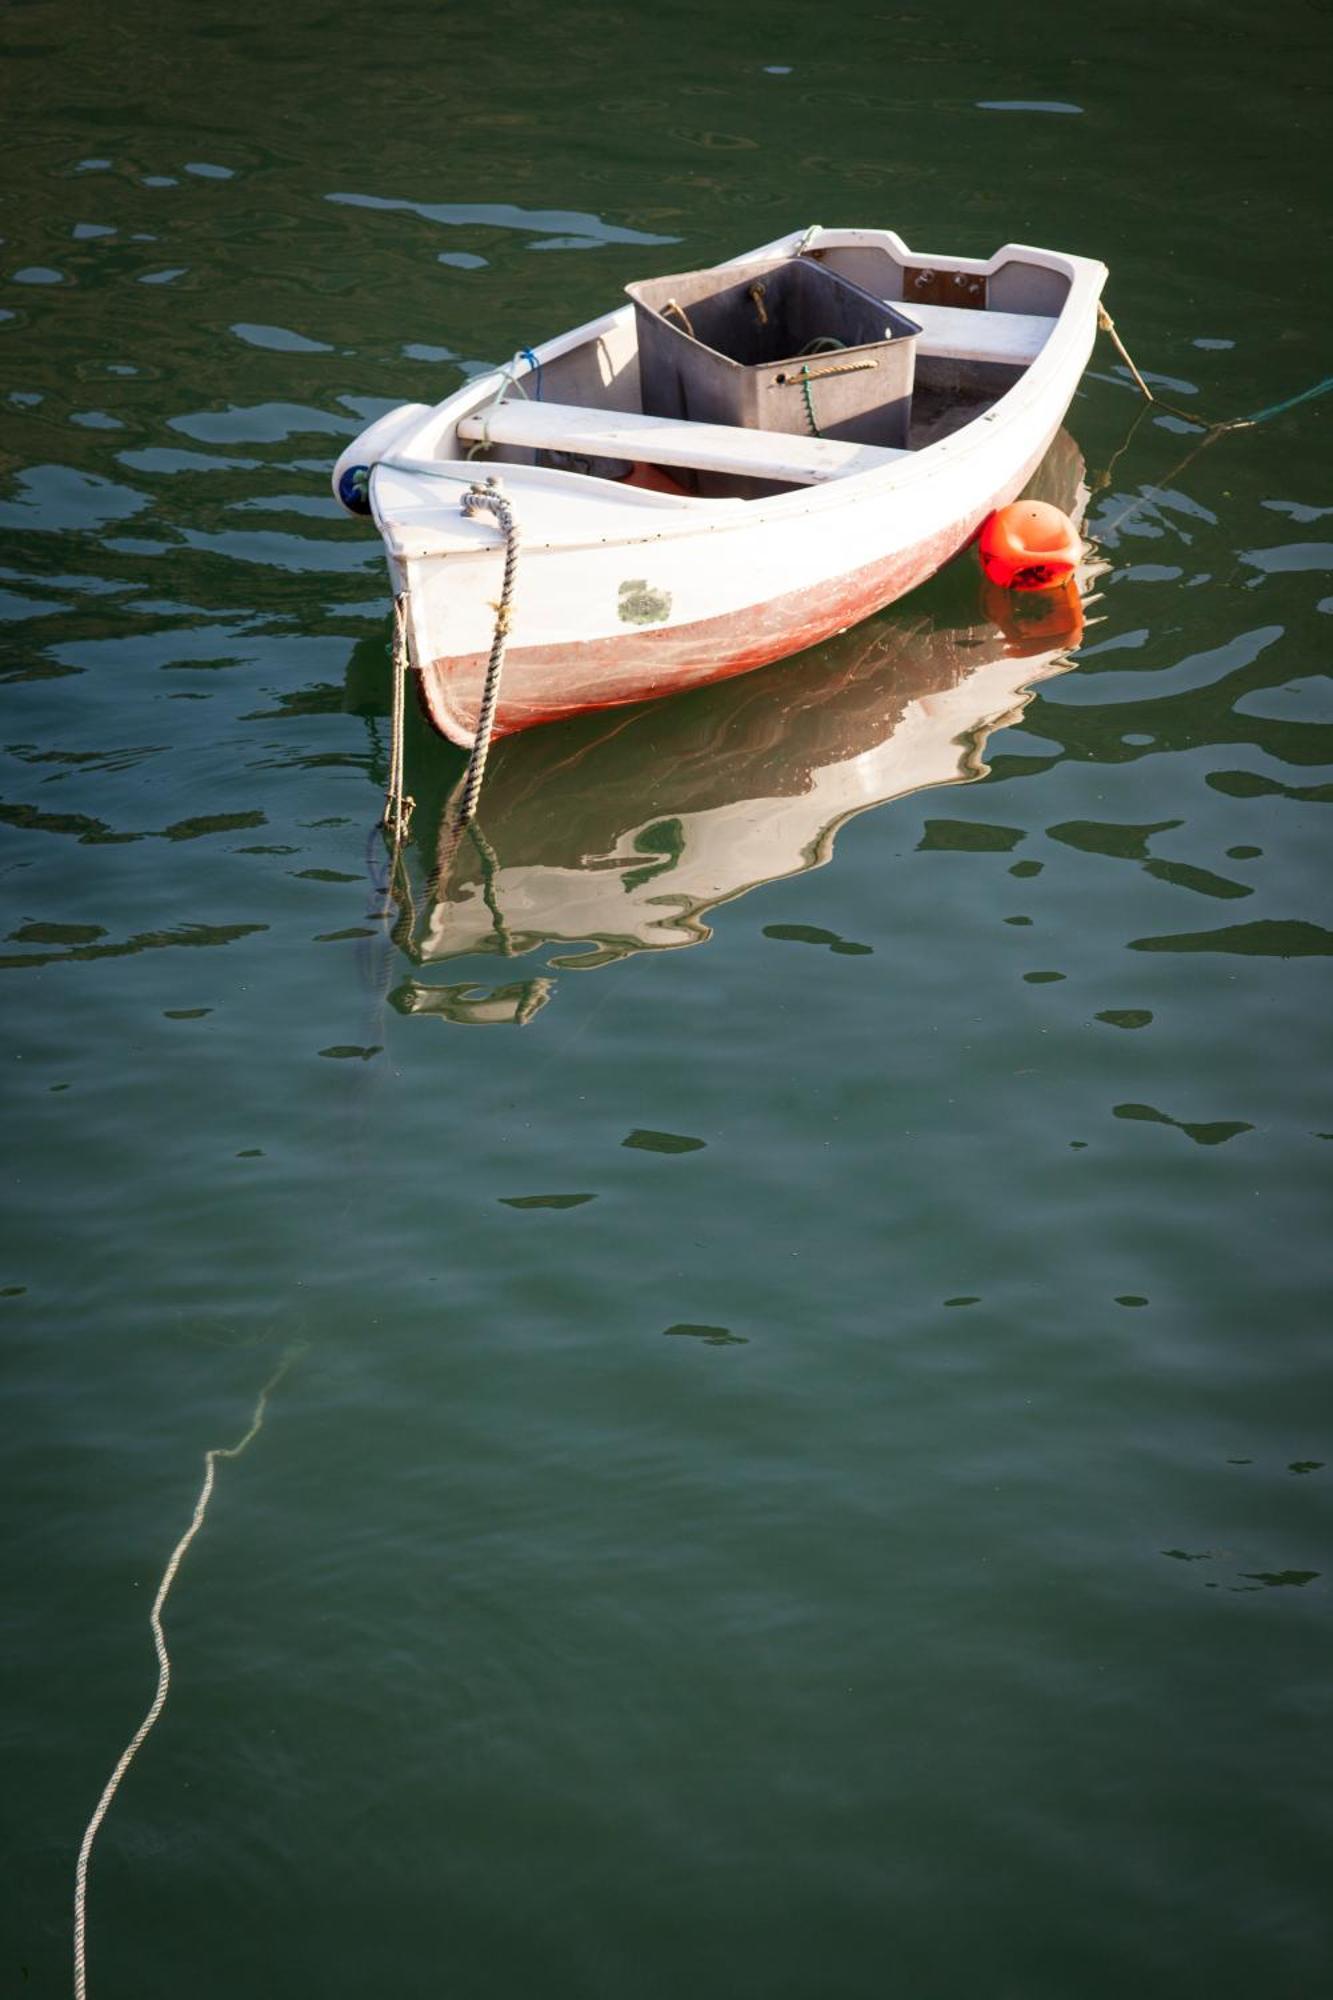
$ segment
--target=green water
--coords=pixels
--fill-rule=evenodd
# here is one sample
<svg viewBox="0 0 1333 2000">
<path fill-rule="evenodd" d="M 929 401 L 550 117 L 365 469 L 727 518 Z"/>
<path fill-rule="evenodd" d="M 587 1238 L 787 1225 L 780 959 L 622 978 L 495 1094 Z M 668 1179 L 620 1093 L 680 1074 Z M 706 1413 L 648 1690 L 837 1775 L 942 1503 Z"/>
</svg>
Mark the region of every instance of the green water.
<svg viewBox="0 0 1333 2000">
<path fill-rule="evenodd" d="M 1003 653 L 966 561 L 871 626 L 797 663 L 638 716 L 502 745 L 484 815 L 506 926 L 450 946 L 427 875 L 458 755 L 414 728 L 413 921 L 386 907 L 373 829 L 385 767 L 387 594 L 377 540 L 327 501 L 327 465 L 366 419 L 603 309 L 630 278 L 717 259 L 806 222 L 891 224 L 927 254 L 1033 241 L 1104 258 L 1121 331 L 1173 401 L 1229 417 L 1290 397 L 1329 373 L 1318 139 L 1328 17 L 1313 6 L 829 10 L 777 5 L 170 9 L 10 6 L 0 274 L 5 1150 L 0 1994 L 67 1994 L 75 1854 L 100 1790 L 155 1686 L 148 1606 L 214 1447 L 235 1443 L 284 1356 L 262 1430 L 219 1483 L 167 1609 L 173 1691 L 98 1837 L 88 1910 L 93 2000 L 352 1995 L 734 2000 L 1312 1996 L 1328 1983 L 1330 1367 L 1328 1353 L 1330 623 L 1329 400 L 1206 447 L 1177 419 L 1147 417 L 1103 343 L 1067 419 L 1105 569 L 1077 669 L 968 720 L 970 783 L 773 816 Z"/>
</svg>

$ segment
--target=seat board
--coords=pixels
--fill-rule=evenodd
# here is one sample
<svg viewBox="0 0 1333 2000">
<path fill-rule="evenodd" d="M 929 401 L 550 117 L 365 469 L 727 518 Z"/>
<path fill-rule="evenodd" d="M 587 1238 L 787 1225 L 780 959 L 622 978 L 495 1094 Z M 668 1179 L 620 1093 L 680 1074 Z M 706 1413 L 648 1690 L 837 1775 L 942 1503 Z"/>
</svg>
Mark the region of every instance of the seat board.
<svg viewBox="0 0 1333 2000">
<path fill-rule="evenodd" d="M 910 454 L 900 450 L 817 438 L 575 406 L 513 399 L 459 421 L 458 436 L 462 441 L 698 469 L 791 484 L 816 484 L 878 468 Z"/>
<path fill-rule="evenodd" d="M 966 308 L 920 304 L 903 300 L 900 309 L 922 327 L 916 349 L 919 356 L 1026 366 L 1035 360 L 1057 322 L 1054 318 Z"/>
</svg>

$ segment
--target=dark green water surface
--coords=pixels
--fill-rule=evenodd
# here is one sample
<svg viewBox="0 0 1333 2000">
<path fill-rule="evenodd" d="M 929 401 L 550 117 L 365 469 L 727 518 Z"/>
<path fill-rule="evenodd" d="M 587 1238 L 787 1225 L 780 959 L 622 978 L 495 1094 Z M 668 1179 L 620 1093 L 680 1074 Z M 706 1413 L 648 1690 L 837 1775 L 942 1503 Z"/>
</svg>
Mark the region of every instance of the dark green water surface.
<svg viewBox="0 0 1333 2000">
<path fill-rule="evenodd" d="M 387 587 L 377 537 L 330 505 L 327 466 L 363 422 L 604 309 L 629 279 L 716 260 L 806 222 L 894 226 L 927 255 L 1033 241 L 1104 258 L 1122 333 L 1173 402 L 1225 418 L 1283 401 L 1330 373 L 1319 140 L 1328 15 L 1312 6 L 793 6 L 79 6 L 13 3 L 4 14 L 0 293 L 4 1153 L 0 1995 L 67 1994 L 75 1854 L 100 1790 L 154 1690 L 149 1604 L 214 1447 L 235 1443 L 283 1358 L 261 1431 L 218 1484 L 166 1611 L 174 1685 L 95 1846 L 88 1917 L 91 1999 L 1042 2000 L 1313 1995 L 1328 1990 L 1330 1633 L 1329 1038 L 1333 398 L 1216 442 L 1139 402 L 1104 341 L 1068 417 L 1064 476 L 1084 475 L 1102 570 L 1076 672 L 1041 675 L 1029 706 L 968 559 L 865 628 L 798 662 L 652 710 L 501 745 L 481 816 L 492 856 L 450 915 L 428 873 L 459 755 L 413 724 L 413 910 L 386 909 L 376 823 L 387 742 Z M 874 761 L 917 729 L 977 783 L 922 791 Z M 1011 692 L 939 727 L 973 666 L 1009 661 Z"/>
</svg>

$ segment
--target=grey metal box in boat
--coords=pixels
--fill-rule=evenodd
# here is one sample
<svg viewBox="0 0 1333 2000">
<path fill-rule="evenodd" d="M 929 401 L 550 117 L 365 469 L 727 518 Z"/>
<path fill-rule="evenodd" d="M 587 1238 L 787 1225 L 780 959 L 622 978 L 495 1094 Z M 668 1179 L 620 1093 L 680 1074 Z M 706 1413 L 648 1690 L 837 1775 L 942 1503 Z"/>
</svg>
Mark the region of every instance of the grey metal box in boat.
<svg viewBox="0 0 1333 2000">
<path fill-rule="evenodd" d="M 642 408 L 646 414 L 893 447 L 907 447 L 918 327 L 904 313 L 813 260 L 789 255 L 631 283 L 624 288 L 636 307 Z"/>
</svg>

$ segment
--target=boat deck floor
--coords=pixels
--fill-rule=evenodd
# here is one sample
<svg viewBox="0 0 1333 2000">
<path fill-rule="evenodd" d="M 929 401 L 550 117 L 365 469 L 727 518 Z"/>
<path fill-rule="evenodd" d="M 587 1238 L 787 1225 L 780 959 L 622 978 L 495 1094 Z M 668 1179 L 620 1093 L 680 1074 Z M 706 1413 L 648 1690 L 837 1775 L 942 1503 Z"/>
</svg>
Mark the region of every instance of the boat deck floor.
<svg viewBox="0 0 1333 2000">
<path fill-rule="evenodd" d="M 994 391 L 970 391 L 953 386 L 923 384 L 918 381 L 912 395 L 909 442 L 910 450 L 920 450 L 958 432 L 994 405 L 998 393 Z"/>
</svg>

